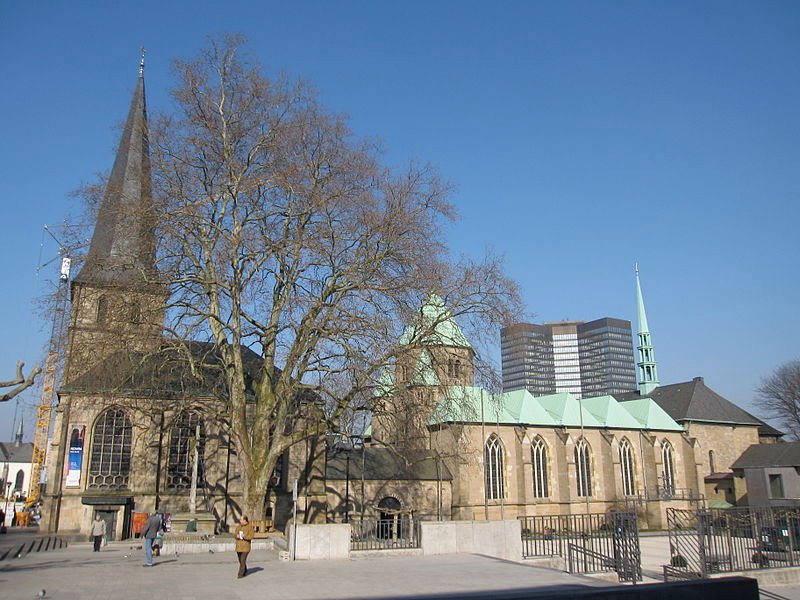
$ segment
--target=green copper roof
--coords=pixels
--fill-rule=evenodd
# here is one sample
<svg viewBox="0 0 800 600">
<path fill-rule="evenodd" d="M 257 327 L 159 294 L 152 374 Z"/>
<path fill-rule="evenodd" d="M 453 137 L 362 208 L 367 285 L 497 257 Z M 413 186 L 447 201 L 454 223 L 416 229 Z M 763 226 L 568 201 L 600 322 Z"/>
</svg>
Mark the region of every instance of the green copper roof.
<svg viewBox="0 0 800 600">
<path fill-rule="evenodd" d="M 620 402 L 611 396 L 603 396 L 579 400 L 567 392 L 534 398 L 526 389 L 494 395 L 482 388 L 469 386 L 453 386 L 447 389 L 444 400 L 440 402 L 428 424 L 449 422 L 472 423 L 495 423 L 500 424 L 563 427 L 611 428 L 639 430 L 684 431 L 683 427 L 677 423 L 650 398 Z"/>
<path fill-rule="evenodd" d="M 373 391 L 373 397 L 381 397 L 393 394 L 396 390 L 396 383 L 392 367 L 387 365 L 382 368 L 378 376 L 375 387 Z"/>
<path fill-rule="evenodd" d="M 649 398 L 645 398 L 621 402 L 620 405 L 639 422 L 641 428 L 651 430 L 682 431 L 685 429 L 672 419 L 656 402 Z"/>
<path fill-rule="evenodd" d="M 645 310 L 639 275 L 638 262 L 636 268 L 636 299 L 637 305 L 638 327 L 638 331 L 641 333 L 649 333 L 649 329 Z"/>
<path fill-rule="evenodd" d="M 568 393 L 561 393 L 536 398 L 542 405 L 556 420 L 562 426 L 578 427 L 582 426 L 587 427 L 602 427 L 605 425 L 588 411 L 577 398 Z"/>
<path fill-rule="evenodd" d="M 482 388 L 471 386 L 451 386 L 446 390 L 445 397 L 437 406 L 429 420 L 429 424 L 448 422 L 477 423 L 482 422 L 512 424 L 517 422 L 507 415 L 501 404 L 497 402 L 497 397 Z"/>
<path fill-rule="evenodd" d="M 502 394 L 502 398 L 505 409 L 509 415 L 514 417 L 518 423 L 559 426 L 559 424 L 547 410 L 526 390 L 518 390 Z"/>
<path fill-rule="evenodd" d="M 435 345 L 470 348 L 471 347 L 459 326 L 454 320 L 441 297 L 435 294 L 431 294 L 421 308 L 418 322 L 406 328 L 400 340 L 400 345 Z"/>
<path fill-rule="evenodd" d="M 587 410 L 601 422 L 605 427 L 627 429 L 639 429 L 641 425 L 617 400 L 610 396 L 602 396 L 598 397 L 587 398 L 582 400 L 583 407 Z"/>
<path fill-rule="evenodd" d="M 428 351 L 423 349 L 419 356 L 412 375 L 411 383 L 415 385 L 432 386 L 439 386 L 441 383 L 433 367 L 432 359 Z"/>
</svg>

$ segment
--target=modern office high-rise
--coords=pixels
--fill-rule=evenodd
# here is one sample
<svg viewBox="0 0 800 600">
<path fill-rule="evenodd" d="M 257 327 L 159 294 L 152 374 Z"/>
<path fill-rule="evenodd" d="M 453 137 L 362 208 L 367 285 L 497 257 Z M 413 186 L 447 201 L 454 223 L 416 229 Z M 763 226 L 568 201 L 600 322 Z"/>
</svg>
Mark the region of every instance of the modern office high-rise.
<svg viewBox="0 0 800 600">
<path fill-rule="evenodd" d="M 636 389 L 636 374 L 630 321 L 607 317 L 588 322 L 570 321 L 539 324 L 521 323 L 501 329 L 501 341 L 503 384 L 504 391 L 526 389 L 535 395 L 569 392 L 579 397 L 588 397 L 628 392 Z"/>
</svg>

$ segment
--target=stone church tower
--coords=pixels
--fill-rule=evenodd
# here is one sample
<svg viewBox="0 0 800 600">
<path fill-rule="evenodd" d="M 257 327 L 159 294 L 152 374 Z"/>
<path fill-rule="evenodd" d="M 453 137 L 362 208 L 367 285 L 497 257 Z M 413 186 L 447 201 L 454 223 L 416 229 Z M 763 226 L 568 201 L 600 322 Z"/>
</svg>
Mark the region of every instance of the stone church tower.
<svg viewBox="0 0 800 600">
<path fill-rule="evenodd" d="M 377 442 L 400 448 L 414 450 L 430 450 L 430 438 L 428 424 L 435 408 L 453 387 L 472 387 L 474 380 L 474 351 L 443 301 L 437 294 L 431 294 L 421 308 L 416 322 L 407 327 L 399 342 L 394 369 L 387 368 L 382 375 L 380 388 L 383 395 L 373 421 L 373 437 Z"/>
<path fill-rule="evenodd" d="M 90 247 L 83 266 L 71 285 L 72 306 L 68 330 L 64 374 L 60 389 L 52 440 L 47 458 L 47 490 L 44 506 L 46 518 L 42 523 L 52 531 L 84 528 L 91 519 L 91 506 L 102 515 L 115 535 L 127 536 L 137 495 L 134 491 L 143 480 L 137 476 L 136 455 L 148 445 L 131 432 L 154 430 L 147 419 L 138 418 L 133 406 L 145 393 L 131 389 L 131 381 L 122 383 L 131 365 L 157 353 L 161 346 L 167 290 L 159 281 L 156 266 L 155 220 L 142 59 L 133 96 L 112 169 L 98 212 Z M 94 448 L 93 442 L 105 437 L 111 440 L 109 448 Z M 104 494 L 101 504 L 92 504 L 91 494 Z"/>
<path fill-rule="evenodd" d="M 72 312 L 70 322 L 67 361 L 64 383 L 68 384 L 114 352 L 122 350 L 145 352 L 156 350 L 160 342 L 166 296 L 164 287 L 159 286 L 156 267 L 154 216 L 143 66 L 143 62 L 112 170 L 99 210 L 90 248 L 83 267 L 72 283 Z"/>
</svg>

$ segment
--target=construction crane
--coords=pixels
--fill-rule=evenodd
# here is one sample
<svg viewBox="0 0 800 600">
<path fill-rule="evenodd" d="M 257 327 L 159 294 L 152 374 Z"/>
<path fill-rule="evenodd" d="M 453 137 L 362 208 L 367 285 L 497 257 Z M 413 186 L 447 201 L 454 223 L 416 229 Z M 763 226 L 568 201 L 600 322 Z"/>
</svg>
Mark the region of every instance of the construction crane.
<svg viewBox="0 0 800 600">
<path fill-rule="evenodd" d="M 43 470 L 45 466 L 52 412 L 56 402 L 55 390 L 60 368 L 60 359 L 63 354 L 69 293 L 70 271 L 72 259 L 70 249 L 61 243 L 46 224 L 43 229 L 58 245 L 58 256 L 42 266 L 45 266 L 60 258 L 61 262 L 58 288 L 54 297 L 53 317 L 44 370 L 41 397 L 38 408 L 35 428 L 29 492 L 25 506 L 31 506 L 40 501 Z"/>
</svg>

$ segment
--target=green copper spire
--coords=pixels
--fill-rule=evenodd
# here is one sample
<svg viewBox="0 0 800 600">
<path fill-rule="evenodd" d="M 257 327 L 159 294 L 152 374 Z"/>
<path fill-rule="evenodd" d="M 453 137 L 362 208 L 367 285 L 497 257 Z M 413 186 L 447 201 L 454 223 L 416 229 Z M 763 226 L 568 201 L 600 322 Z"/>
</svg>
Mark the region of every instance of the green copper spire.
<svg viewBox="0 0 800 600">
<path fill-rule="evenodd" d="M 636 277 L 636 293 L 638 320 L 638 360 L 637 365 L 639 373 L 639 393 L 645 396 L 651 393 L 659 384 L 653 346 L 650 336 L 639 277 L 639 267 L 637 262 L 635 267 Z"/>
</svg>

